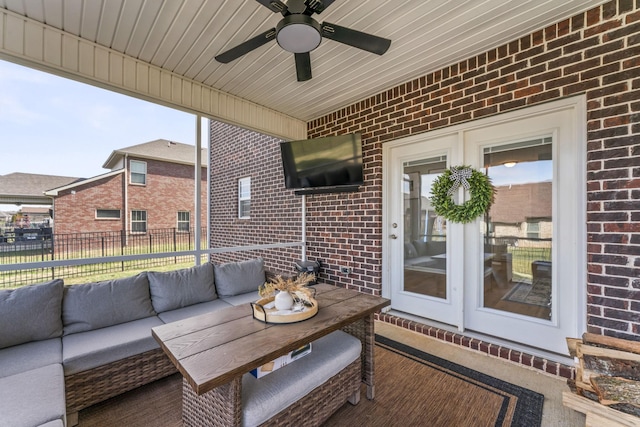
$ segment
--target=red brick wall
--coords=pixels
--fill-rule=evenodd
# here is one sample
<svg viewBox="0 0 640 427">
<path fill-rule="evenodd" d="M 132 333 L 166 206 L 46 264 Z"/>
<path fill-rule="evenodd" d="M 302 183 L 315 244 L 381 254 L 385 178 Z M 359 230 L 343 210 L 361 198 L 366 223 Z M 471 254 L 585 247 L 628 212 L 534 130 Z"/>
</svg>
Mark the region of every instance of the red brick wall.
<svg viewBox="0 0 640 427">
<path fill-rule="evenodd" d="M 147 229 L 173 228 L 177 226 L 177 211 L 190 211 L 191 228 L 195 227 L 194 182 L 195 173 L 193 165 L 186 165 L 146 159 L 138 159 L 134 157 L 129 157 L 129 162 L 132 160 L 143 161 L 147 163 L 147 179 L 145 185 L 133 184 L 128 184 L 128 207 L 129 213 L 133 210 L 147 210 Z M 203 168 L 201 184 L 202 188 L 201 202 L 203 207 L 202 219 L 202 225 L 206 226 L 206 199 L 207 177 L 206 168 Z M 126 229 L 130 229 L 130 219 Z"/>
<path fill-rule="evenodd" d="M 177 227 L 177 211 L 190 211 L 191 228 L 195 227 L 194 180 L 194 166 L 152 160 L 129 158 L 129 160 L 138 160 L 147 162 L 147 185 L 128 184 L 128 210 L 125 223 L 125 210 L 123 180 L 130 181 L 123 173 L 78 186 L 60 193 L 55 199 L 54 233 L 59 234 L 89 232 L 117 231 L 130 229 L 130 210 L 147 210 L 147 229 L 164 229 Z M 121 220 L 95 219 L 97 209 L 121 209 Z M 206 226 L 207 180 L 206 168 L 202 169 L 202 192 L 201 201 L 204 210 L 201 217 L 202 227 Z"/>
<path fill-rule="evenodd" d="M 587 195 L 588 199 L 588 327 L 591 332 L 640 340 L 640 176 L 640 27 L 640 1 L 621 0 L 614 1 L 511 42 L 505 45 L 409 82 L 308 123 L 309 137 L 362 131 L 366 162 L 365 191 L 347 197 L 340 195 L 309 198 L 309 220 L 316 236 L 310 248 L 310 255 L 330 259 L 330 264 L 352 260 L 354 269 L 365 273 L 354 278 L 338 278 L 343 285 L 355 284 L 376 291 L 380 289 L 381 151 L 383 142 L 577 94 L 586 94 L 588 114 L 586 126 L 588 133 Z"/>
<path fill-rule="evenodd" d="M 122 229 L 123 217 L 119 220 L 96 220 L 96 209 L 119 209 L 122 215 L 123 203 L 123 185 L 124 173 L 115 175 L 105 178 L 61 192 L 54 200 L 54 233 L 59 234 L 102 231 L 118 231 Z"/>
<path fill-rule="evenodd" d="M 211 120 L 210 124 L 211 170 L 211 248 L 281 243 L 301 242 L 301 204 L 299 196 L 294 196 L 292 190 L 284 190 L 284 180 L 280 156 L 279 139 Z M 299 247 L 291 248 L 216 254 L 211 257 L 214 262 L 221 262 L 243 260 L 262 256 L 268 269 L 275 272 L 291 272 L 295 260 L 300 259 L 301 251 Z M 251 210 L 249 219 L 238 219 L 238 179 L 251 176 Z"/>
<path fill-rule="evenodd" d="M 382 147 L 384 142 L 577 94 L 586 94 L 588 114 L 586 126 L 588 132 L 587 175 L 588 219 L 588 325 L 591 332 L 640 340 L 640 122 L 640 4 L 631 0 L 617 0 L 484 53 L 371 97 L 308 123 L 309 138 L 356 132 L 362 132 L 365 175 L 365 183 L 360 192 L 307 196 L 309 259 L 321 259 L 324 264 L 323 280 L 371 293 L 381 293 Z M 251 141 L 251 153 L 238 150 L 248 136 L 236 134 L 227 142 L 221 134 L 211 139 L 214 146 L 217 138 L 224 143 L 212 158 L 215 170 L 219 162 L 236 179 L 251 170 L 252 176 L 279 176 L 275 187 L 254 186 L 254 194 L 283 203 L 271 203 L 265 217 L 287 217 L 295 196 L 285 190 L 279 174 L 279 153 L 266 143 L 255 154 L 256 142 Z M 212 223 L 228 224 L 236 241 L 253 241 L 254 233 L 262 233 L 260 227 L 245 227 L 228 218 L 230 211 L 223 211 L 212 218 Z M 271 220 L 269 231 L 273 235 L 294 230 L 294 222 Z M 215 175 L 213 197 L 235 191 L 235 184 L 228 183 L 220 187 Z M 229 205 L 236 209 L 234 198 L 224 201 L 212 200 L 212 210 Z M 339 266 L 353 267 L 353 274 L 346 276 L 339 274 Z M 232 138 L 244 139 L 241 144 Z"/>
</svg>

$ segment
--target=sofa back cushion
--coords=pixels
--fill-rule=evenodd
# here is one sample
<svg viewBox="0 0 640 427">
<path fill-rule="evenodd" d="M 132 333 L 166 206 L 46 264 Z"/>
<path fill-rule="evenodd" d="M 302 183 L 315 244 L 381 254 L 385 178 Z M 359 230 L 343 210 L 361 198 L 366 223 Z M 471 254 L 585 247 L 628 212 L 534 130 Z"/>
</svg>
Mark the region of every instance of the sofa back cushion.
<svg viewBox="0 0 640 427">
<path fill-rule="evenodd" d="M 167 272 L 148 272 L 152 304 L 155 311 L 159 313 L 180 308 L 199 303 L 213 300 L 217 298 L 216 289 L 214 283 L 214 277 L 213 266 L 210 262 L 200 266 Z"/>
<path fill-rule="evenodd" d="M 406 242 L 404 245 L 404 253 L 405 259 L 410 259 L 415 258 L 419 255 L 416 249 L 411 242 Z"/>
<path fill-rule="evenodd" d="M 59 337 L 62 335 L 62 322 L 61 318 L 63 291 L 64 284 L 60 278 L 49 282 L 22 287 L 10 290 L 0 290 L 0 349 L 32 341 L 36 341 Z"/>
<path fill-rule="evenodd" d="M 426 242 L 418 240 L 414 240 L 413 245 L 416 249 L 419 256 L 429 256 L 445 254 L 446 252 L 446 241 L 432 241 Z"/>
<path fill-rule="evenodd" d="M 155 315 L 151 303 L 149 291 L 149 283 L 146 273 L 142 273 L 135 276 L 94 283 L 75 285 L 65 287 L 62 312 L 64 327 L 64 335 L 98 329 Z"/>
<path fill-rule="evenodd" d="M 215 265 L 215 275 L 217 292 L 220 297 L 228 297 L 251 292 L 257 292 L 259 287 L 265 282 L 265 276 L 264 263 L 262 258 L 258 258 L 252 260 Z"/>
<path fill-rule="evenodd" d="M 446 241 L 434 241 L 427 243 L 427 255 L 433 256 L 434 255 L 445 254 L 446 252 Z"/>
</svg>

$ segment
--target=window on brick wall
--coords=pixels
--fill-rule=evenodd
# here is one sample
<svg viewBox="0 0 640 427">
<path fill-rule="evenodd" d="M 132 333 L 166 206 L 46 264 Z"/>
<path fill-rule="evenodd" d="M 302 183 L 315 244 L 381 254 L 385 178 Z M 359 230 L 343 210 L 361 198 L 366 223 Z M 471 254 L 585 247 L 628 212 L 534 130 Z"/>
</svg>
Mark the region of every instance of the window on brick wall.
<svg viewBox="0 0 640 427">
<path fill-rule="evenodd" d="M 147 230 L 147 212 L 143 210 L 131 210 L 131 231 L 134 233 L 145 233 Z"/>
<path fill-rule="evenodd" d="M 251 192 L 251 177 L 246 177 L 238 180 L 238 217 L 242 219 L 250 218 Z"/>
<path fill-rule="evenodd" d="M 540 223 L 537 221 L 530 221 L 526 223 L 527 229 L 527 238 L 532 239 L 536 239 L 540 238 Z"/>
<path fill-rule="evenodd" d="M 177 212 L 177 230 L 180 232 L 189 232 L 190 228 L 190 212 L 186 211 L 181 211 Z"/>
<path fill-rule="evenodd" d="M 118 209 L 96 209 L 96 219 L 105 219 L 116 220 L 121 218 L 121 211 Z"/>
<path fill-rule="evenodd" d="M 133 184 L 146 184 L 147 168 L 147 162 L 131 160 L 130 163 L 130 182 Z"/>
</svg>

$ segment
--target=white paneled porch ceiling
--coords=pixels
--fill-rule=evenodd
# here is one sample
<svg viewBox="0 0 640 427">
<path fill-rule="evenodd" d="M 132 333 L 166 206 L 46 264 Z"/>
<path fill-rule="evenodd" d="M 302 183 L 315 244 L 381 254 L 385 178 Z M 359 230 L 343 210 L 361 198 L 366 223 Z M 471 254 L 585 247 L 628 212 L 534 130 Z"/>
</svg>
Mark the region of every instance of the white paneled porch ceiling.
<svg viewBox="0 0 640 427">
<path fill-rule="evenodd" d="M 322 14 L 313 16 L 320 23 L 325 21 L 391 39 L 391 47 L 383 57 L 326 39 L 311 54 L 313 79 L 303 82 L 297 81 L 293 54 L 282 50 L 273 40 L 229 64 L 216 63 L 214 56 L 275 26 L 282 17 L 254 0 L 0 0 L 0 7 L 206 85 L 301 120 L 307 121 L 407 81 L 505 43 L 604 3 L 600 0 L 336 0 Z"/>
</svg>

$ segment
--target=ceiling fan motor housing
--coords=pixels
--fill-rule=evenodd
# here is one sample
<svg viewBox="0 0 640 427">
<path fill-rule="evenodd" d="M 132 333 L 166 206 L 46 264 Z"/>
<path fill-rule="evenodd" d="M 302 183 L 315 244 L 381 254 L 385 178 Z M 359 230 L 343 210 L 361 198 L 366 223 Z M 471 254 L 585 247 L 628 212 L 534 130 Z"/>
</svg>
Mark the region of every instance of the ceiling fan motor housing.
<svg viewBox="0 0 640 427">
<path fill-rule="evenodd" d="M 321 29 L 320 24 L 308 15 L 300 14 L 293 14 L 284 17 L 276 26 L 276 39 L 279 45 L 285 50 L 294 53 L 304 53 L 312 51 L 319 46 L 322 40 Z"/>
</svg>

